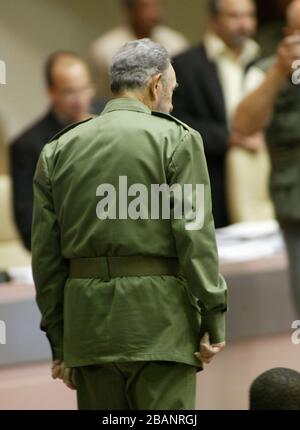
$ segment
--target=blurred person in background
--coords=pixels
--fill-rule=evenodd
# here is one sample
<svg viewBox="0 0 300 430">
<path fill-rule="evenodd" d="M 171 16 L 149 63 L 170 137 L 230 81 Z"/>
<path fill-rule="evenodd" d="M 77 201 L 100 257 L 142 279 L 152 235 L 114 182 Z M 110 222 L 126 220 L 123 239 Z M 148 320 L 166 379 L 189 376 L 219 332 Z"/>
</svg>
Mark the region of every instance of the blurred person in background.
<svg viewBox="0 0 300 430">
<path fill-rule="evenodd" d="M 300 373 L 291 369 L 283 368 L 275 368 L 265 372 L 255 379 L 250 388 L 250 410 L 300 410 Z"/>
<path fill-rule="evenodd" d="M 179 33 L 162 24 L 163 20 L 164 10 L 163 0 L 121 0 L 121 4 L 127 19 L 127 24 L 113 29 L 99 38 L 92 44 L 91 51 L 91 58 L 97 73 L 97 83 L 99 83 L 100 96 L 111 97 L 111 93 L 109 85 L 109 70 L 112 57 L 125 43 L 136 39 L 149 38 L 165 47 L 171 57 L 185 50 L 189 45 L 187 39 Z"/>
<path fill-rule="evenodd" d="M 250 69 L 246 78 L 252 80 L 254 75 L 259 84 L 256 89 L 249 94 L 242 102 L 238 108 L 235 118 L 235 129 L 244 134 L 250 135 L 261 129 L 266 127 L 266 138 L 271 161 L 272 169 L 270 181 L 270 192 L 275 208 L 276 215 L 284 234 L 290 263 L 290 276 L 294 303 L 297 313 L 297 317 L 300 317 L 300 119 L 300 81 L 299 77 L 300 41 L 300 0 L 294 0 L 287 9 L 287 18 L 286 37 L 280 44 L 276 55 L 259 62 Z"/>
<path fill-rule="evenodd" d="M 225 159 L 228 149 L 232 147 L 241 147 L 249 151 L 257 151 L 264 146 L 264 136 L 260 133 L 250 137 L 246 137 L 234 132 L 231 125 L 232 116 L 245 91 L 244 80 L 248 65 L 256 59 L 260 51 L 258 46 L 252 38 L 256 30 L 256 8 L 253 0 L 209 0 L 210 21 L 209 30 L 204 38 L 203 43 L 174 58 L 173 63 L 179 85 L 174 95 L 174 109 L 173 114 L 201 133 L 203 137 L 205 150 L 212 188 L 213 211 L 216 227 L 223 227 L 229 224 L 226 198 L 225 175 Z"/>
<path fill-rule="evenodd" d="M 256 40 L 261 47 L 261 53 L 262 57 L 266 57 L 270 55 L 273 55 L 276 50 L 278 45 L 284 36 L 284 31 L 286 10 L 289 4 L 293 0 L 256 0 L 258 15 L 259 28 L 256 36 Z"/>
<path fill-rule="evenodd" d="M 33 197 L 33 181 L 34 173 L 39 156 L 45 144 L 56 134 L 70 124 L 84 120 L 91 116 L 94 93 L 90 72 L 86 64 L 76 53 L 61 51 L 50 56 L 45 66 L 45 75 L 50 107 L 46 114 L 17 138 L 10 146 L 10 163 L 13 187 L 13 203 L 15 220 L 23 243 L 27 249 L 31 250 L 31 232 Z M 100 103 L 98 107 L 100 113 Z"/>
</svg>

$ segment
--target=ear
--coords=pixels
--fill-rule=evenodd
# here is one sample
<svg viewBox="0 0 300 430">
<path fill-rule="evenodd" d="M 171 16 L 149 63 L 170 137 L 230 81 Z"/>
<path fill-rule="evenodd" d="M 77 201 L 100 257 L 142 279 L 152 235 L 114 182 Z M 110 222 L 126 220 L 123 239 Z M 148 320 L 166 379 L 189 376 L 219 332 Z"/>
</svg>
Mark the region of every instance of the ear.
<svg viewBox="0 0 300 430">
<path fill-rule="evenodd" d="M 149 87 L 151 99 L 156 100 L 158 97 L 158 93 L 160 90 L 162 83 L 162 75 L 161 73 L 156 75 L 151 79 Z"/>
</svg>

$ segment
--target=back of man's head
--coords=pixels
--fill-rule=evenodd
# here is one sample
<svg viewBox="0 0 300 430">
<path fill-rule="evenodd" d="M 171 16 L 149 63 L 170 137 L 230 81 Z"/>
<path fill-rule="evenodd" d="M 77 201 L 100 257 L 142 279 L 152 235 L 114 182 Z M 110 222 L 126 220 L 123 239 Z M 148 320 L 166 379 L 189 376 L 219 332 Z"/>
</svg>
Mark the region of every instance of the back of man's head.
<svg viewBox="0 0 300 430">
<path fill-rule="evenodd" d="M 261 374 L 252 384 L 250 390 L 250 410 L 300 410 L 300 373 L 291 369 L 283 368 L 275 368 Z"/>
<path fill-rule="evenodd" d="M 144 89 L 151 78 L 155 75 L 160 73 L 165 76 L 167 73 L 170 62 L 169 56 L 165 48 L 149 39 L 141 39 L 126 43 L 113 57 L 110 73 L 111 83 L 111 89 L 113 93 L 117 93 L 127 89 L 135 90 Z"/>
</svg>

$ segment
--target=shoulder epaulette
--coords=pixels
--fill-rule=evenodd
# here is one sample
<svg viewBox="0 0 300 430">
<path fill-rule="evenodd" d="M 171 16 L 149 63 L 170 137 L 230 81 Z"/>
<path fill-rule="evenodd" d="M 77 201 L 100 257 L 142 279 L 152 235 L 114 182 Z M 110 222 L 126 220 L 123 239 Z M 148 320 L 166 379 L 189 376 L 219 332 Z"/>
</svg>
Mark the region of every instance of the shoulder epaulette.
<svg viewBox="0 0 300 430">
<path fill-rule="evenodd" d="M 90 118 L 89 118 L 80 122 L 74 123 L 66 127 L 55 135 L 49 142 L 49 143 L 54 141 L 55 140 L 56 140 L 69 131 L 75 128 L 80 125 L 85 123 L 91 120 L 91 119 L 95 119 L 92 117 Z"/>
<path fill-rule="evenodd" d="M 188 125 L 177 118 L 169 114 L 164 113 L 162 112 L 152 111 L 152 115 L 167 119 L 171 121 L 175 122 L 180 125 L 184 127 L 186 130 L 190 131 L 191 129 Z"/>
</svg>

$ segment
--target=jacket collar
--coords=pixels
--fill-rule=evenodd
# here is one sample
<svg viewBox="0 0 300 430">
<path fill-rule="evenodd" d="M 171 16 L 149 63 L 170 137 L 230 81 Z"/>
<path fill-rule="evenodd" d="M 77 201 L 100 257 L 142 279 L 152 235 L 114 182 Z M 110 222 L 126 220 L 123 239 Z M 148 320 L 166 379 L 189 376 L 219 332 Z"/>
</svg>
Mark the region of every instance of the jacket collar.
<svg viewBox="0 0 300 430">
<path fill-rule="evenodd" d="M 133 111 L 149 114 L 151 114 L 151 110 L 145 104 L 138 100 L 126 98 L 117 98 L 109 101 L 106 105 L 101 115 L 103 115 L 107 113 L 120 110 Z"/>
</svg>

